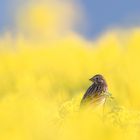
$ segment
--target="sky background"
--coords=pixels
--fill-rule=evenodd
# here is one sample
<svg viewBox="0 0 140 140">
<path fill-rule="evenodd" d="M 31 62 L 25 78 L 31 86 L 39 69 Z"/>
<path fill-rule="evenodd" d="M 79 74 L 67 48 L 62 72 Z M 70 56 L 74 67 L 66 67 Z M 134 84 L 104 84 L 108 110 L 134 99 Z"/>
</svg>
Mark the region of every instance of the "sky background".
<svg viewBox="0 0 140 140">
<path fill-rule="evenodd" d="M 78 0 L 79 4 L 82 8 L 85 14 L 84 15 L 86 19 L 86 24 L 83 26 L 82 24 L 77 27 L 78 32 L 87 38 L 94 38 L 98 36 L 102 33 L 106 31 L 111 28 L 121 27 L 126 28 L 132 27 L 140 25 L 140 0 Z M 0 34 L 3 34 L 6 30 L 14 31 L 15 25 L 14 15 L 15 17 L 15 12 L 20 5 L 24 6 L 24 1 L 22 2 L 23 1 L 14 0 L 14 4 L 13 1 L 9 0 L 0 0 Z"/>
</svg>

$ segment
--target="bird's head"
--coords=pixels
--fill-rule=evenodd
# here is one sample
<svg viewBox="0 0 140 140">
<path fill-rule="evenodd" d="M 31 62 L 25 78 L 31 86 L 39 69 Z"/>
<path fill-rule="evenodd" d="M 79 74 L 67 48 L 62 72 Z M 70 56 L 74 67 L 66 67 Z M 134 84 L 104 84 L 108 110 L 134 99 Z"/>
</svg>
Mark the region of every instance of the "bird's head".
<svg viewBox="0 0 140 140">
<path fill-rule="evenodd" d="M 91 81 L 95 83 L 95 84 L 102 83 L 106 83 L 104 77 L 102 75 L 98 74 L 89 79 Z"/>
</svg>

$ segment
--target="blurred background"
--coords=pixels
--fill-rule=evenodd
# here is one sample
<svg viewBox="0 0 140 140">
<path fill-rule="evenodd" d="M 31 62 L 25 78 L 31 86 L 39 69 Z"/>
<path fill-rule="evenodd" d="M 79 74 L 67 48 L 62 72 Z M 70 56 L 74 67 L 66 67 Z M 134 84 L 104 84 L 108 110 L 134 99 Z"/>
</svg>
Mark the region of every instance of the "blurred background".
<svg viewBox="0 0 140 140">
<path fill-rule="evenodd" d="M 140 56 L 140 15 L 140 1 L 136 0 L 131 1 L 123 0 L 119 0 L 115 1 L 111 0 L 58 0 L 32 0 L 28 1 L 20 0 L 0 0 L 0 89 L 0 139 L 21 140 L 54 140 L 59 139 L 63 140 L 76 139 L 82 140 L 89 139 L 115 139 L 139 139 L 140 117 L 139 109 L 140 109 L 139 95 L 140 91 L 140 74 L 139 76 L 140 68 L 139 62 Z M 117 117 L 119 123 L 125 122 L 121 126 L 124 130 L 118 128 L 110 125 L 105 126 L 93 115 L 86 114 L 74 117 L 67 115 L 74 110 L 79 107 L 80 100 L 91 83 L 88 79 L 94 75 L 99 73 L 103 75 L 107 81 L 110 93 L 115 97 L 119 105 L 123 107 L 123 113 L 117 112 L 111 116 L 113 122 Z"/>
<path fill-rule="evenodd" d="M 73 9 L 74 15 L 70 15 L 73 16 L 68 18 L 71 20 L 70 18 L 74 18 L 75 15 L 78 15 L 75 20 L 77 19 L 77 23 L 74 27 L 74 31 L 78 32 L 79 33 L 86 38 L 90 39 L 95 38 L 99 36 L 103 33 L 111 29 L 116 28 L 125 28 L 125 29 L 133 27 L 139 26 L 140 22 L 139 14 L 140 12 L 139 6 L 140 2 L 137 0 L 129 1 L 125 0 L 121 1 L 121 0 L 116 1 L 110 0 L 105 1 L 99 0 L 86 0 L 88 1 L 80 0 L 70 0 L 72 1 L 59 0 L 59 3 L 54 0 L 51 3 L 49 0 L 43 1 L 32 0 L 28 2 L 23 0 L 16 0 L 12 1 L 8 0 L 1 0 L 0 3 L 0 30 L 1 34 L 7 31 L 13 32 L 13 33 L 17 32 L 17 17 L 18 15 L 23 18 L 21 14 L 17 14 L 22 11 L 24 14 L 28 7 L 36 3 L 46 3 L 47 6 L 50 6 L 50 3 L 54 5 L 59 5 L 60 7 L 65 4 L 64 3 L 68 5 L 68 2 L 70 6 L 71 4 L 71 10 Z M 54 9 L 51 11 L 55 12 Z M 57 17 L 62 19 L 62 17 Z"/>
</svg>

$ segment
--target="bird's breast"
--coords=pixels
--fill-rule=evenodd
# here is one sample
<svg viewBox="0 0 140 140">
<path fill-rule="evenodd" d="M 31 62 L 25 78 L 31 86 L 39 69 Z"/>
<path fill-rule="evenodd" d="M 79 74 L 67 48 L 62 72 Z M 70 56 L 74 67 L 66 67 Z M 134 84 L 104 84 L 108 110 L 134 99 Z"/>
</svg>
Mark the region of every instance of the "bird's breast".
<svg viewBox="0 0 140 140">
<path fill-rule="evenodd" d="M 106 95 L 102 94 L 98 95 L 97 95 L 93 97 L 90 103 L 95 106 L 100 106 L 104 105 L 104 104 L 106 100 Z"/>
</svg>

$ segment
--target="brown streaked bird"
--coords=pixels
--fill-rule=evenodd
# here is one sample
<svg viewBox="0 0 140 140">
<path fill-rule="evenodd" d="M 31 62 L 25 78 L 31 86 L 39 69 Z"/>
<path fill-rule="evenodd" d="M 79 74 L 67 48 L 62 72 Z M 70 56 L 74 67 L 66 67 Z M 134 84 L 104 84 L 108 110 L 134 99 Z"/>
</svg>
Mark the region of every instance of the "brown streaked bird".
<svg viewBox="0 0 140 140">
<path fill-rule="evenodd" d="M 92 105 L 96 106 L 103 105 L 105 102 L 108 95 L 107 89 L 108 87 L 106 82 L 103 76 L 99 74 L 98 74 L 94 76 L 90 79 L 88 79 L 94 83 L 88 88 L 81 101 L 81 107 L 85 105 Z"/>
</svg>

